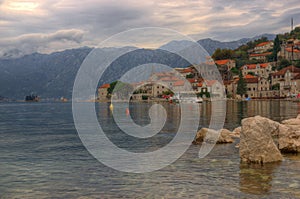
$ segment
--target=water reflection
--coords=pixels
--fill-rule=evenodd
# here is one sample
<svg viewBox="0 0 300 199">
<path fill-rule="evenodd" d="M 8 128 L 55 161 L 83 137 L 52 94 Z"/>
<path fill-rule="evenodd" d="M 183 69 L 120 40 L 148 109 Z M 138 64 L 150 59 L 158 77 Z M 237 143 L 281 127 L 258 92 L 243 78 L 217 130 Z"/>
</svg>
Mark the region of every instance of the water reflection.
<svg viewBox="0 0 300 199">
<path fill-rule="evenodd" d="M 261 195 L 268 194 L 272 188 L 272 180 L 274 176 L 275 170 L 279 167 L 281 163 L 279 162 L 275 162 L 277 163 L 271 163 L 263 165 L 257 164 L 251 164 L 241 163 L 240 166 L 240 191 L 251 194 Z"/>
<path fill-rule="evenodd" d="M 258 100 L 236 102 L 229 100 L 227 103 L 225 124 L 225 128 L 232 130 L 237 127 L 241 125 L 241 120 L 245 118 L 250 117 L 257 115 L 261 115 L 261 116 L 269 118 L 276 121 L 281 121 L 285 119 L 294 117 L 298 114 L 300 114 L 300 103 L 296 103 L 288 101 L 283 101 L 275 100 L 271 102 L 269 101 L 256 101 Z M 200 120 L 199 122 L 201 127 L 208 127 L 210 122 L 210 118 L 212 113 L 211 108 L 211 102 L 205 102 L 200 105 Z"/>
</svg>

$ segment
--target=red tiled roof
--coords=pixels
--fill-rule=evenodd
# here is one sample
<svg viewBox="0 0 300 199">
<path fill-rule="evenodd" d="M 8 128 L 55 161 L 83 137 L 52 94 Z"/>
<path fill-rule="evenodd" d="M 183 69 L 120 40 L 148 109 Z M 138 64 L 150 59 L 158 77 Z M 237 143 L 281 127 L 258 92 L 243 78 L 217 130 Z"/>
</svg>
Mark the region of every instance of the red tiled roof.
<svg viewBox="0 0 300 199">
<path fill-rule="evenodd" d="M 264 46 L 272 42 L 270 41 L 266 41 L 268 42 L 263 42 L 256 45 L 256 47 L 259 47 Z"/>
<path fill-rule="evenodd" d="M 248 64 L 244 65 L 247 66 L 247 69 L 255 69 L 257 65 L 258 64 Z M 258 65 L 260 65 L 260 68 L 265 68 L 270 64 L 268 63 L 263 63 Z"/>
<path fill-rule="evenodd" d="M 105 84 L 101 86 L 99 87 L 101 88 L 110 88 L 110 84 Z"/>
<path fill-rule="evenodd" d="M 286 67 L 277 72 L 273 73 L 272 76 L 280 76 L 285 74 L 288 70 L 292 72 L 293 73 L 300 73 L 300 68 L 294 67 L 296 66 L 291 65 L 291 66 Z"/>
<path fill-rule="evenodd" d="M 217 80 L 206 80 L 205 82 L 207 86 L 211 86 L 217 82 Z"/>
<path fill-rule="evenodd" d="M 224 59 L 226 60 L 216 60 L 215 63 L 219 65 L 223 65 L 227 64 L 230 60 L 228 59 Z"/>
<path fill-rule="evenodd" d="M 300 73 L 299 73 L 292 79 L 300 79 Z"/>
<path fill-rule="evenodd" d="M 248 79 L 257 78 L 255 76 L 248 74 L 244 76 L 244 79 Z"/>
<path fill-rule="evenodd" d="M 252 78 L 245 78 L 245 82 L 248 83 L 258 83 L 258 78 L 256 77 Z"/>
<path fill-rule="evenodd" d="M 166 76 L 168 77 L 164 77 L 159 80 L 161 81 L 176 81 L 181 80 L 179 78 L 172 76 Z"/>
<path fill-rule="evenodd" d="M 253 57 L 257 57 L 270 55 L 273 53 L 271 52 L 267 52 L 265 53 L 251 54 L 248 56 Z"/>
<path fill-rule="evenodd" d="M 178 80 L 180 81 L 176 81 L 173 85 L 174 86 L 183 86 L 184 85 L 184 81 L 182 80 Z"/>
<path fill-rule="evenodd" d="M 262 68 L 267 68 L 265 67 L 269 66 L 269 63 L 264 63 L 260 64 L 261 69 Z"/>
<path fill-rule="evenodd" d="M 202 87 L 203 86 L 203 82 L 199 82 L 197 85 L 197 87 Z"/>
<path fill-rule="evenodd" d="M 293 51 L 295 53 L 300 53 L 300 50 L 294 48 Z M 286 48 L 284 49 L 288 52 L 292 52 L 292 48 Z"/>
<path fill-rule="evenodd" d="M 181 71 L 183 73 L 190 73 L 194 71 L 190 68 L 186 68 Z"/>
<path fill-rule="evenodd" d="M 189 78 L 187 79 L 190 83 L 194 83 L 198 82 L 198 80 L 193 78 Z"/>
</svg>

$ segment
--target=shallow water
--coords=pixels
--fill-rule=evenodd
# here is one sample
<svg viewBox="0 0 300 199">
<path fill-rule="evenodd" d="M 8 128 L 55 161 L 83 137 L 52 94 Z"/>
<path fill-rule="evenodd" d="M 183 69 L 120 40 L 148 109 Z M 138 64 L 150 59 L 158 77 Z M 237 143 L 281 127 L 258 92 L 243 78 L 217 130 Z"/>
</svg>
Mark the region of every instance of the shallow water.
<svg viewBox="0 0 300 199">
<path fill-rule="evenodd" d="M 240 164 L 238 150 L 234 144 L 216 145 L 209 155 L 202 159 L 197 158 L 200 146 L 191 146 L 185 154 L 174 163 L 160 170 L 143 174 L 135 174 L 116 171 L 102 164 L 89 154 L 80 140 L 73 123 L 71 103 L 0 103 L 0 198 L 155 198 L 300 198 L 300 156 L 294 155 L 286 155 L 283 162 L 261 166 L 255 165 Z M 151 139 L 134 139 L 123 134 L 114 123 L 107 103 L 96 104 L 98 118 L 109 138 L 117 145 L 123 148 L 134 151 L 154 151 L 171 141 L 175 134 L 179 122 L 180 112 L 177 105 L 164 105 L 168 113 L 168 120 L 162 131 Z M 242 118 L 257 115 L 265 116 L 277 121 L 294 117 L 300 113 L 300 104 L 286 101 L 261 101 L 239 102 L 228 101 L 225 127 L 231 130 L 239 125 Z M 137 124 L 144 125 L 149 122 L 147 111 L 151 105 L 146 103 L 133 103 L 130 107 L 130 113 Z M 210 103 L 203 103 L 200 107 L 200 126 L 208 126 L 211 114 Z"/>
</svg>

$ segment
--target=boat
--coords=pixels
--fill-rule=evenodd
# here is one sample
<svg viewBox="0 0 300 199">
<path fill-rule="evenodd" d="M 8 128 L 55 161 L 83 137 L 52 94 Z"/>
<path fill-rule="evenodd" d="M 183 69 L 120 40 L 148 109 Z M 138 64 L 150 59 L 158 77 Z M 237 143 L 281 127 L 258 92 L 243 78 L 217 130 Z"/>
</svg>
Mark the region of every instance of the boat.
<svg viewBox="0 0 300 199">
<path fill-rule="evenodd" d="M 194 93 L 178 93 L 180 94 L 176 94 L 173 99 L 175 101 L 186 103 L 202 103 L 203 101 L 204 100 L 200 97 L 196 97 L 198 96 Z"/>
<path fill-rule="evenodd" d="M 36 95 L 32 94 L 27 96 L 26 95 L 25 100 L 27 102 L 37 102 L 41 99 Z"/>
<path fill-rule="evenodd" d="M 64 97 L 61 97 L 60 100 L 62 102 L 68 102 L 68 99 Z"/>
</svg>

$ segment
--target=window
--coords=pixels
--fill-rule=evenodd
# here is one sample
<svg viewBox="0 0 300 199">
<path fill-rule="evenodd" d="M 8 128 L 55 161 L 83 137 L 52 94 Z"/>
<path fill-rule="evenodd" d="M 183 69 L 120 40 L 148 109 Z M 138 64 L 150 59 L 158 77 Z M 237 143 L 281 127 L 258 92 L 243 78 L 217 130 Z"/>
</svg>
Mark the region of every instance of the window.
<svg viewBox="0 0 300 199">
<path fill-rule="evenodd" d="M 248 91 L 251 91 L 251 88 L 248 88 Z"/>
<path fill-rule="evenodd" d="M 255 87 L 254 86 L 253 91 L 255 91 Z"/>
</svg>

